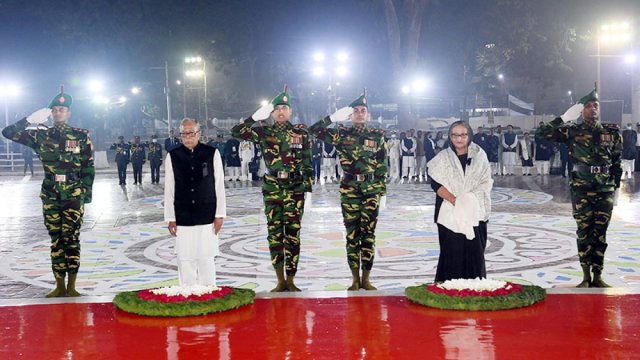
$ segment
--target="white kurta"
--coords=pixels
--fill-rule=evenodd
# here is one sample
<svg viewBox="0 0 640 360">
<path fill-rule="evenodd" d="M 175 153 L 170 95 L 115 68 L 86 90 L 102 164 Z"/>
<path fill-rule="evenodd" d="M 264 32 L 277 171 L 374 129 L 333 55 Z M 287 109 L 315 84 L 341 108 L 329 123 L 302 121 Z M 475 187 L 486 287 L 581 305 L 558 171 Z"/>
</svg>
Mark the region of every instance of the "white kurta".
<svg viewBox="0 0 640 360">
<path fill-rule="evenodd" d="M 177 231 L 175 251 L 177 255 L 180 280 L 180 285 L 192 285 L 196 283 L 203 285 L 215 285 L 215 266 L 212 259 L 219 253 L 219 241 L 212 224 L 189 226 L 178 226 Z M 219 151 L 216 151 L 213 158 L 214 176 L 214 184 L 216 195 L 216 218 L 226 218 L 226 201 L 224 183 L 224 171 Z M 165 183 L 164 206 L 164 217 L 166 222 L 176 221 L 174 204 L 175 194 L 175 181 L 170 154 L 167 154 L 165 161 Z"/>
</svg>

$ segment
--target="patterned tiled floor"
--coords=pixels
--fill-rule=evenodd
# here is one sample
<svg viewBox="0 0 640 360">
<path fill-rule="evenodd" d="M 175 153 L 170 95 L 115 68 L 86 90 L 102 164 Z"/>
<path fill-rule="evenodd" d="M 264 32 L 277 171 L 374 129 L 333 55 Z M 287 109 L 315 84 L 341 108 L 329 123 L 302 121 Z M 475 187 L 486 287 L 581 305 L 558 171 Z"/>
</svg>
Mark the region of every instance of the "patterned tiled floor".
<svg viewBox="0 0 640 360">
<path fill-rule="evenodd" d="M 94 202 L 88 206 L 82 236 L 82 262 L 78 286 L 83 294 L 96 296 L 111 295 L 121 291 L 159 286 L 178 283 L 172 240 L 162 220 L 162 185 L 117 187 L 113 175 L 99 175 L 96 182 Z M 547 288 L 572 286 L 579 281 L 580 274 L 575 247 L 575 223 L 571 215 L 566 182 L 557 177 L 510 178 L 498 178 L 492 194 L 493 204 L 486 257 L 489 277 L 539 285 Z M 389 185 L 388 209 L 382 212 L 378 225 L 376 257 L 372 276 L 380 290 L 401 291 L 404 287 L 433 280 L 439 252 L 436 227 L 433 221 L 434 194 L 426 184 Z M 0 284 L 3 288 L 0 299 L 39 298 L 51 288 L 53 281 L 50 269 L 49 239 L 42 223 L 38 194 L 39 180 L 4 177 L 0 183 L 0 195 L 4 199 L 0 214 L 5 227 L 0 238 Z M 260 189 L 253 184 L 230 182 L 227 189 L 228 215 L 221 236 L 221 255 L 216 259 L 219 284 L 251 288 L 259 292 L 274 287 L 274 275 L 270 264 Z M 350 277 L 345 258 L 344 237 L 336 183 L 314 188 L 313 209 L 304 216 L 302 230 L 302 246 L 297 283 L 304 290 L 329 291 L 345 290 Z M 608 234 L 609 246 L 606 261 L 606 279 L 615 287 L 638 288 L 640 284 L 640 236 L 639 205 L 634 182 L 623 187 L 624 192 Z"/>
</svg>

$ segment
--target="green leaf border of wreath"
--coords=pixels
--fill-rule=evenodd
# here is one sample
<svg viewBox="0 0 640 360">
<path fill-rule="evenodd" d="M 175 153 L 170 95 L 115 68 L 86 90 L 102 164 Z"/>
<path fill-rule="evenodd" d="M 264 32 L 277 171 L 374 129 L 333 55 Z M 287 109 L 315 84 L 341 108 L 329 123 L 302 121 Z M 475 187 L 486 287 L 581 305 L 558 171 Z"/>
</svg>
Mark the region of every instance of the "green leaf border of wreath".
<svg viewBox="0 0 640 360">
<path fill-rule="evenodd" d="M 231 288 L 232 292 L 220 298 L 217 298 L 206 301 L 190 301 L 169 303 L 165 303 L 151 300 L 147 301 L 138 297 L 138 291 L 123 292 L 116 295 L 113 302 L 116 307 L 126 312 L 147 316 L 166 317 L 173 317 L 196 316 L 225 311 L 237 308 L 253 303 L 255 296 L 255 292 L 249 289 Z"/>
<path fill-rule="evenodd" d="M 522 285 L 522 291 L 504 296 L 485 297 L 479 296 L 469 296 L 465 297 L 451 296 L 433 293 L 427 289 L 427 284 L 405 288 L 405 296 L 411 301 L 418 304 L 441 309 L 476 311 L 491 310 L 501 310 L 518 308 L 530 306 L 546 298 L 546 290 L 538 286 L 532 285 Z"/>
</svg>

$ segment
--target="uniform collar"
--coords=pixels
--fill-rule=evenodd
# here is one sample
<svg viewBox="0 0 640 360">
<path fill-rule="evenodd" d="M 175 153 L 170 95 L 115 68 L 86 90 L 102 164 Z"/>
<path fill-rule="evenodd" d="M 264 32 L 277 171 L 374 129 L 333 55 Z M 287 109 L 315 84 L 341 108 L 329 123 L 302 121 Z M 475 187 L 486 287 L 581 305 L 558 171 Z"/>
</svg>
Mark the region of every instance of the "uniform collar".
<svg viewBox="0 0 640 360">
<path fill-rule="evenodd" d="M 367 129 L 366 124 L 358 124 L 353 126 L 352 128 L 354 132 L 359 134 L 364 133 L 366 129 Z"/>
<path fill-rule="evenodd" d="M 66 123 L 61 123 L 63 124 L 54 124 L 53 129 L 60 133 L 64 133 L 69 127 L 70 126 Z"/>
<path fill-rule="evenodd" d="M 273 126 L 273 128 L 277 131 L 284 131 L 291 127 L 291 125 L 289 121 L 282 123 L 275 122 Z"/>
</svg>

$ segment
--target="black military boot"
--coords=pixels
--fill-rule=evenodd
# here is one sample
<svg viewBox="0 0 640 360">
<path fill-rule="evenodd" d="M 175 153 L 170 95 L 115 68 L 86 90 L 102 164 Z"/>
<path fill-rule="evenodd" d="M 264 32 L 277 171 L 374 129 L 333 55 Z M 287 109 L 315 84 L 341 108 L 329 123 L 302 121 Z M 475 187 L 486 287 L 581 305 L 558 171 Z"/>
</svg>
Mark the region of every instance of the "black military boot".
<svg viewBox="0 0 640 360">
<path fill-rule="evenodd" d="M 591 287 L 598 288 L 611 288 L 611 286 L 602 280 L 601 275 L 601 269 L 598 269 L 594 268 L 593 271 L 593 279 L 591 283 Z"/>
<path fill-rule="evenodd" d="M 72 273 L 74 274 L 69 274 L 69 278 L 68 281 L 66 295 L 72 297 L 77 297 L 81 295 L 76 289 L 75 286 L 76 285 L 77 273 Z"/>
<path fill-rule="evenodd" d="M 282 267 L 278 267 L 280 268 L 275 268 L 277 279 L 278 282 L 275 288 L 272 289 L 271 292 L 283 292 L 287 290 L 287 285 L 285 281 L 284 272 L 284 268 Z"/>
<path fill-rule="evenodd" d="M 47 294 L 44 296 L 48 298 L 55 297 L 64 297 L 66 294 L 65 280 L 64 277 L 56 277 L 56 288 Z"/>
<path fill-rule="evenodd" d="M 294 281 L 295 275 L 288 275 L 286 281 L 286 286 L 288 291 L 291 292 L 298 292 L 302 291 L 294 284 Z"/>
<path fill-rule="evenodd" d="M 589 288 L 591 285 L 591 283 L 590 266 L 588 265 L 581 264 L 581 265 L 583 272 L 583 281 L 576 286 L 576 288 Z"/>
<path fill-rule="evenodd" d="M 365 289 L 366 290 L 377 290 L 377 288 L 372 285 L 369 280 L 370 272 L 370 270 L 363 270 L 362 273 L 361 284 L 361 288 Z"/>
<path fill-rule="evenodd" d="M 351 268 L 352 278 L 352 285 L 346 290 L 352 291 L 356 291 L 360 289 L 360 279 L 359 268 Z"/>
</svg>

